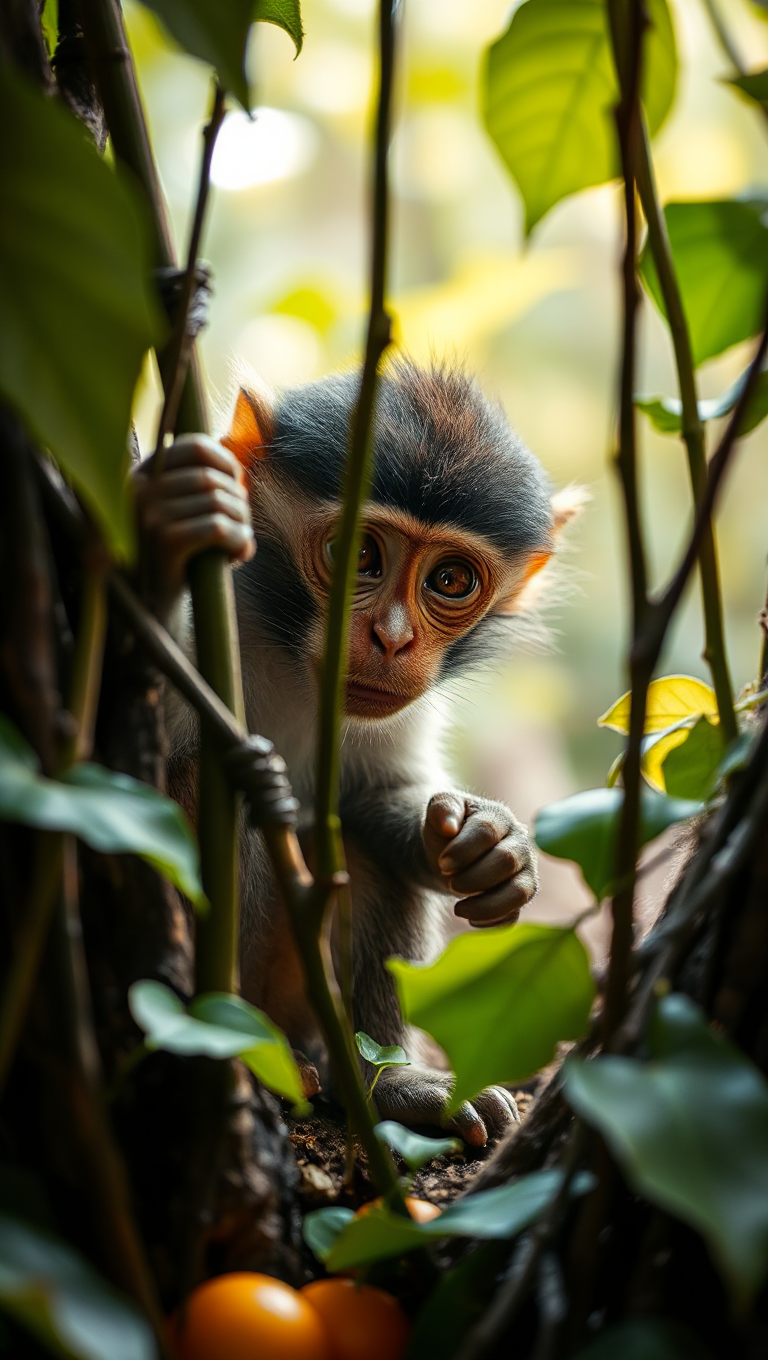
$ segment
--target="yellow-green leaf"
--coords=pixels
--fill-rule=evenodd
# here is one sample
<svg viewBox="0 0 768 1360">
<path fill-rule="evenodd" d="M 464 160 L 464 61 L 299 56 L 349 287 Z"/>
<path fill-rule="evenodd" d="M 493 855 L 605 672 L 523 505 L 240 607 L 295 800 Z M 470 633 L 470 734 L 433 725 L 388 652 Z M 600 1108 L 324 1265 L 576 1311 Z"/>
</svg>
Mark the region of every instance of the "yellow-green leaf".
<svg viewBox="0 0 768 1360">
<path fill-rule="evenodd" d="M 695 677 L 683 675 L 669 675 L 652 681 L 649 688 L 644 732 L 651 733 L 663 731 L 686 718 L 704 715 L 716 721 L 718 712 L 715 694 L 711 687 Z M 630 692 L 627 692 L 605 713 L 598 720 L 598 725 L 625 734 L 629 733 L 630 702 Z"/>
</svg>

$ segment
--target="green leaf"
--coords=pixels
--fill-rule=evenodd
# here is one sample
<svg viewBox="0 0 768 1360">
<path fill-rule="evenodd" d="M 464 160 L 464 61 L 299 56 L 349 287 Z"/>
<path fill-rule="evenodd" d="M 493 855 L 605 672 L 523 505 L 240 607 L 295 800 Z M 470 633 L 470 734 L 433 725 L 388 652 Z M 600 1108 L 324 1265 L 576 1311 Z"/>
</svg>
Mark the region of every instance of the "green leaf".
<svg viewBox="0 0 768 1360">
<path fill-rule="evenodd" d="M 79 1254 L 55 1238 L 13 1217 L 0 1214 L 0 1307 L 55 1353 L 83 1360 L 155 1360 L 157 1352 L 149 1326 L 128 1301 L 97 1275 Z"/>
<path fill-rule="evenodd" d="M 40 775 L 38 758 L 11 722 L 0 714 L 0 819 L 48 830 L 74 834 L 95 850 L 105 854 L 136 853 L 176 886 L 199 907 L 207 905 L 199 875 L 199 856 L 194 834 L 180 806 L 152 787 L 128 776 L 91 764 L 73 765 L 58 781 Z"/>
<path fill-rule="evenodd" d="M 763 301 L 768 289 L 768 203 L 761 201 L 754 202 L 727 200 L 667 204 L 664 211 L 671 248 L 691 337 L 694 359 L 697 365 L 718 355 L 731 346 L 756 334 L 762 326 Z M 659 311 L 665 315 L 662 295 L 650 249 L 647 242 L 640 263 L 641 276 Z"/>
<path fill-rule="evenodd" d="M 133 984 L 129 991 L 129 1006 L 134 1019 L 145 1034 L 147 1047 L 183 1055 L 195 1055 L 223 1059 L 239 1056 L 259 1080 L 306 1112 L 310 1108 L 303 1097 L 300 1074 L 285 1036 L 263 1013 L 239 997 L 224 993 L 210 993 L 197 996 L 187 1009 L 171 989 L 157 981 L 143 980 Z"/>
<path fill-rule="evenodd" d="M 399 1045 L 380 1046 L 365 1032 L 360 1031 L 355 1033 L 355 1040 L 358 1050 L 363 1058 L 373 1066 L 379 1068 L 394 1065 L 411 1065 L 404 1050 Z"/>
<path fill-rule="evenodd" d="M 586 882 L 598 901 L 610 895 L 614 888 L 616 837 L 620 812 L 624 794 L 622 789 L 614 787 L 589 790 L 545 807 L 536 817 L 535 838 L 541 849 L 555 857 L 576 861 Z M 669 797 L 649 789 L 643 789 L 641 795 L 640 845 L 648 843 L 669 826 L 697 814 L 701 809 L 701 803 Z"/>
<path fill-rule="evenodd" d="M 297 54 L 302 50 L 303 34 L 299 0 L 218 0 L 213 4 L 208 0 L 141 0 L 158 15 L 172 36 L 185 51 L 215 68 L 221 85 L 237 99 L 246 110 L 250 110 L 251 98 L 245 67 L 246 48 L 251 25 L 255 21 L 269 22 L 282 28 L 293 40 Z"/>
<path fill-rule="evenodd" d="M 703 1346 L 697 1337 L 686 1328 L 679 1324 L 652 1318 L 642 1318 L 608 1328 L 603 1334 L 575 1356 L 574 1360 L 656 1360 L 712 1360 L 711 1352 Z"/>
<path fill-rule="evenodd" d="M 355 1213 L 350 1209 L 338 1206 L 332 1206 L 309 1212 L 304 1219 L 302 1228 L 304 1239 L 318 1260 L 325 1264 L 338 1237 L 355 1217 Z"/>
<path fill-rule="evenodd" d="M 483 82 L 483 111 L 488 131 L 520 190 L 525 204 L 527 234 L 552 206 L 571 193 L 609 181 L 619 173 L 614 114 L 618 93 L 604 0 L 529 0 L 516 9 L 507 31 L 488 50 Z M 647 7 L 650 27 L 645 47 L 643 98 L 651 134 L 659 129 L 671 107 L 675 91 L 677 63 L 674 35 L 666 0 L 651 0 Z"/>
<path fill-rule="evenodd" d="M 402 1255 L 437 1239 L 456 1236 L 488 1240 L 512 1238 L 537 1220 L 557 1192 L 562 1181 L 562 1172 L 554 1169 L 536 1172 L 512 1184 L 466 1196 L 448 1206 L 440 1216 L 425 1223 L 417 1223 L 382 1206 L 373 1207 L 364 1216 L 356 1216 L 336 1239 L 326 1261 L 327 1269 L 332 1272 Z M 595 1179 L 586 1172 L 575 1178 L 572 1193 L 581 1194 L 592 1188 Z"/>
<path fill-rule="evenodd" d="M 508 1260 L 508 1247 L 502 1242 L 489 1242 L 471 1251 L 457 1265 L 439 1277 L 436 1285 L 418 1311 L 405 1360 L 452 1360 L 460 1351 L 466 1334 L 484 1313 L 496 1289 L 499 1272 Z"/>
<path fill-rule="evenodd" d="M 601 1056 L 589 1062 L 570 1058 L 566 1063 L 565 1094 L 578 1113 L 604 1135 L 632 1187 L 638 1192 L 699 1230 L 739 1304 L 744 1307 L 768 1274 L 768 1084 L 742 1053 L 709 1027 L 704 1016 L 688 998 L 675 993 L 659 1002 L 649 1037 L 652 1060 L 645 1064 L 625 1057 Z"/>
<path fill-rule="evenodd" d="M 677 398 L 658 396 L 635 396 L 634 404 L 646 414 L 655 428 L 662 433 L 682 433 L 682 402 Z M 758 426 L 768 414 L 768 372 L 760 372 L 739 426 L 740 435 L 745 435 Z M 699 417 L 704 423 L 728 415 L 734 408 L 741 394 L 747 375 L 746 370 L 719 398 L 703 399 L 698 402 Z"/>
<path fill-rule="evenodd" d="M 397 1152 L 412 1172 L 416 1173 L 425 1165 L 436 1157 L 460 1151 L 463 1145 L 459 1138 L 449 1138 L 435 1139 L 413 1132 L 395 1121 L 387 1120 L 379 1123 L 375 1128 L 376 1137 L 382 1142 L 386 1143 Z"/>
<path fill-rule="evenodd" d="M 683 719 L 700 715 L 717 716 L 716 695 L 711 687 L 695 677 L 676 674 L 657 678 L 648 686 L 644 733 L 662 732 Z M 598 720 L 598 726 L 606 727 L 623 734 L 629 734 L 630 706 L 631 692 L 624 693 Z"/>
<path fill-rule="evenodd" d="M 763 108 L 768 110 L 768 70 L 758 71 L 730 79 L 726 82 L 740 91 Z"/>
<path fill-rule="evenodd" d="M 402 1012 L 406 1020 L 431 1034 L 445 1051 L 456 1078 L 448 1110 L 453 1111 L 489 1084 L 524 1080 L 550 1062 L 559 1040 L 579 1038 L 585 1031 L 595 992 L 585 948 L 572 930 L 525 923 L 456 936 L 435 962 L 425 967 L 390 958 L 385 965 L 395 978 Z"/>
<path fill-rule="evenodd" d="M 718 783 L 718 770 L 724 755 L 724 744 L 721 729 L 702 716 L 695 723 L 688 733 L 685 741 L 670 752 L 664 760 L 663 773 L 667 792 L 673 797 L 704 800 L 712 794 Z"/>
<path fill-rule="evenodd" d="M 126 480 L 131 404 L 144 353 L 161 336 L 162 326 L 150 283 L 151 256 L 146 225 L 131 189 L 102 160 L 83 129 L 59 101 L 45 97 L 5 65 L 0 86 L 0 197 L 4 206 L 0 219 L 0 391 L 39 442 L 48 447 L 76 486 L 116 554 L 129 557 L 134 545 L 132 510 Z"/>
</svg>

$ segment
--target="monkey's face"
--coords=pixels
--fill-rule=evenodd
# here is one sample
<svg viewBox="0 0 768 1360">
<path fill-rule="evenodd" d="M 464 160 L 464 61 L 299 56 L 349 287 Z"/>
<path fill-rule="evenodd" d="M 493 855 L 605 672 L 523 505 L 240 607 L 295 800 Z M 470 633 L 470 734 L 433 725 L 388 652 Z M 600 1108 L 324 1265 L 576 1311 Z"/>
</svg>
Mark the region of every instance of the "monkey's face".
<svg viewBox="0 0 768 1360">
<path fill-rule="evenodd" d="M 365 517 L 363 537 L 358 555 L 356 585 L 350 621 L 349 663 L 345 710 L 351 716 L 372 720 L 394 714 L 429 690 L 438 679 L 446 650 L 474 627 L 498 603 L 523 583 L 526 562 L 510 563 L 483 538 L 445 526 L 428 526 L 400 511 L 371 505 Z M 333 559 L 335 520 L 319 520 L 305 539 L 304 573 L 322 613 L 327 602 Z"/>
</svg>

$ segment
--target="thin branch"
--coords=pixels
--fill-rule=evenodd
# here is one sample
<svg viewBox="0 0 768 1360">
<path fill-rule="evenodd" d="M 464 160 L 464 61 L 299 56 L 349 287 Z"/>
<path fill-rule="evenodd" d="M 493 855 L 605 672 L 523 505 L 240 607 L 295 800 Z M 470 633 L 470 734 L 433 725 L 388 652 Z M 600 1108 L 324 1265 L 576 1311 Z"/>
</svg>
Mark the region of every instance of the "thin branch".
<svg viewBox="0 0 768 1360">
<path fill-rule="evenodd" d="M 717 0 L 703 0 L 704 7 L 707 12 L 718 40 L 725 54 L 737 72 L 741 75 L 745 74 L 746 70 L 738 50 L 726 26 L 718 7 Z"/>
<path fill-rule="evenodd" d="M 623 339 L 620 388 L 620 439 L 617 463 L 622 485 L 628 540 L 633 611 L 630 656 L 631 701 L 629 734 L 623 770 L 624 792 L 617 835 L 616 880 L 621 886 L 612 900 L 613 925 L 603 1018 L 603 1037 L 606 1044 L 626 1010 L 633 936 L 633 915 L 636 866 L 639 848 L 641 757 L 648 688 L 653 668 L 644 645 L 649 617 L 644 539 L 641 525 L 636 462 L 636 414 L 634 404 L 636 354 L 636 322 L 638 309 L 636 176 L 642 133 L 640 113 L 640 89 L 643 33 L 646 21 L 642 0 L 630 0 L 629 10 L 617 0 L 609 0 L 609 16 L 616 66 L 620 74 L 621 99 L 616 116 L 624 181 L 626 237 L 623 265 Z"/>
<path fill-rule="evenodd" d="M 706 460 L 704 427 L 699 414 L 694 362 L 688 327 L 666 227 L 657 192 L 647 129 L 643 119 L 637 166 L 637 186 L 648 227 L 648 238 L 663 298 L 674 351 L 682 409 L 682 436 L 686 445 L 690 477 L 695 502 L 699 504 L 706 481 Z M 699 559 L 705 632 L 704 658 L 710 667 L 721 726 L 726 744 L 734 740 L 738 734 L 724 634 L 722 599 L 714 531 L 710 524 L 703 534 L 699 551 Z"/>
<path fill-rule="evenodd" d="M 164 354 L 164 378 L 165 396 L 157 431 L 153 471 L 154 476 L 160 475 L 162 468 L 165 439 L 174 430 L 192 348 L 192 340 L 188 327 L 189 314 L 197 282 L 197 267 L 203 228 L 210 187 L 211 165 L 216 142 L 225 114 L 225 91 L 216 83 L 210 118 L 203 131 L 203 151 L 201 159 L 195 210 L 188 248 L 185 270 L 176 309 L 172 334 Z"/>
</svg>

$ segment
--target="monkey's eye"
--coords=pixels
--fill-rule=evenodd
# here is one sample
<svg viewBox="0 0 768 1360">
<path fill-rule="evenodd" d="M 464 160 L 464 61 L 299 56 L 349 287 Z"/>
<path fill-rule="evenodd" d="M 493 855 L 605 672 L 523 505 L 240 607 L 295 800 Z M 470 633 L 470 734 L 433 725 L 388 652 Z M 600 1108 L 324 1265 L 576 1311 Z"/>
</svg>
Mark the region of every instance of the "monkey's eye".
<svg viewBox="0 0 768 1360">
<path fill-rule="evenodd" d="M 381 554 L 378 544 L 372 536 L 365 534 L 358 553 L 357 572 L 358 576 L 379 577 L 382 573 L 382 563 Z"/>
<path fill-rule="evenodd" d="M 357 570 L 357 576 L 378 577 L 382 575 L 382 561 L 380 549 L 375 539 L 371 535 L 365 534 L 358 553 Z M 332 563 L 335 556 L 335 544 L 333 538 L 326 543 L 326 552 Z"/>
<path fill-rule="evenodd" d="M 440 563 L 426 579 L 426 587 L 431 591 L 443 597 L 453 599 L 462 599 L 472 594 L 478 583 L 476 574 L 469 563 L 459 560 Z"/>
</svg>

